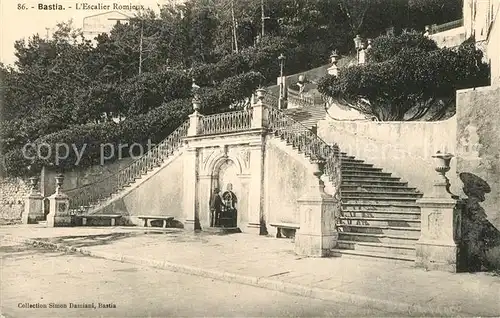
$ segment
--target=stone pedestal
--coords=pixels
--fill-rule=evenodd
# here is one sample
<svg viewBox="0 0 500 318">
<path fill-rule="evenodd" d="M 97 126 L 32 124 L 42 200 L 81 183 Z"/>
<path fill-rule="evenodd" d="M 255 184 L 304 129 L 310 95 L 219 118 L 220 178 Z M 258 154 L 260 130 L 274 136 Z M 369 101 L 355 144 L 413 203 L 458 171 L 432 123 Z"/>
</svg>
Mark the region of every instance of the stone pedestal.
<svg viewBox="0 0 500 318">
<path fill-rule="evenodd" d="M 264 103 L 265 91 L 264 89 L 258 89 L 256 95 L 257 101 L 252 107 L 252 117 L 251 128 L 264 128 L 268 126 L 268 106 Z"/>
<path fill-rule="evenodd" d="M 429 197 L 425 197 L 415 202 L 421 207 L 421 235 L 416 245 L 416 265 L 431 270 L 439 270 L 453 272 L 457 272 L 457 265 L 459 258 L 459 252 L 458 243 L 460 239 L 461 217 L 461 210 L 457 200 L 449 191 L 450 185 L 449 181 L 445 175 L 450 169 L 450 161 L 453 156 L 450 154 L 443 154 L 439 152 L 434 157 L 437 165 L 435 169 L 438 174 L 438 176 L 434 182 L 433 191 Z"/>
<path fill-rule="evenodd" d="M 431 198 L 418 199 L 417 203 L 421 208 L 421 236 L 416 245 L 416 265 L 431 270 L 439 270 L 452 272 L 456 272 L 457 268 L 458 254 L 458 247 L 457 243 L 459 234 L 460 224 L 460 212 L 455 199 L 447 198 Z"/>
<path fill-rule="evenodd" d="M 63 193 L 56 191 L 56 193 L 49 197 L 50 207 L 50 212 L 47 216 L 47 227 L 63 227 L 72 225 L 72 218 L 69 211 L 69 197 Z"/>
<path fill-rule="evenodd" d="M 336 246 L 338 238 L 338 234 L 335 224 L 335 215 L 337 214 L 335 210 L 338 206 L 332 196 L 324 192 L 324 185 L 322 181 L 318 179 L 316 185 L 311 186 L 308 193 L 297 200 L 300 206 L 300 227 L 295 236 L 295 253 L 302 256 L 317 257 L 324 257 L 330 255 L 330 250 Z M 315 174 L 318 178 L 321 175 Z"/>
<path fill-rule="evenodd" d="M 25 203 L 24 210 L 22 216 L 22 224 L 34 224 L 44 219 L 43 202 L 43 198 L 40 193 L 35 192 L 25 197 Z"/>
<path fill-rule="evenodd" d="M 197 111 L 193 112 L 190 116 L 189 114 L 190 125 L 188 129 L 187 135 L 190 136 L 195 136 L 200 134 L 202 129 L 202 121 L 203 115 L 202 115 Z"/>
</svg>

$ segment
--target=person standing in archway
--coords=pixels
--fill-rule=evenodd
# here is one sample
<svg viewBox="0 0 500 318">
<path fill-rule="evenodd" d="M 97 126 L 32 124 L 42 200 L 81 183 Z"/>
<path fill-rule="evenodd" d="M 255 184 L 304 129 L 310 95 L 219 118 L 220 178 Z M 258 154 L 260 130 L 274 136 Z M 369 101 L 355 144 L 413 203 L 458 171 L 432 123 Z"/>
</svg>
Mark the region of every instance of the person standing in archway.
<svg viewBox="0 0 500 318">
<path fill-rule="evenodd" d="M 236 207 L 237 201 L 237 197 L 232 190 L 232 184 L 228 182 L 226 190 L 227 189 L 223 194 L 222 197 L 224 204 L 227 217 L 230 217 L 232 221 L 230 225 L 230 226 L 235 227 L 237 226 L 237 211 Z"/>
<path fill-rule="evenodd" d="M 212 227 L 216 227 L 220 226 L 220 218 L 223 202 L 218 188 L 215 188 L 210 200 L 210 226 Z"/>
</svg>

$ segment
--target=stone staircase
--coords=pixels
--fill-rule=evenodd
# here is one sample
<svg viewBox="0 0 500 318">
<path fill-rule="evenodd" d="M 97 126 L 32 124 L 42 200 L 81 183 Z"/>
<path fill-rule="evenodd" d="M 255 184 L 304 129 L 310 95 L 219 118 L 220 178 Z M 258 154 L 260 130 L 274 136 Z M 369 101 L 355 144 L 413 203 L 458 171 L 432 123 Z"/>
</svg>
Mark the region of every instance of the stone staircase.
<svg viewBox="0 0 500 318">
<path fill-rule="evenodd" d="M 337 227 L 339 234 L 338 246 L 332 251 L 334 256 L 359 256 L 407 261 L 415 261 L 415 244 L 420 235 L 420 209 L 416 204 L 416 200 L 421 198 L 423 194 L 391 174 L 346 154 L 341 152 L 341 162 L 342 180 L 341 184 L 342 214 L 338 222 Z"/>
</svg>

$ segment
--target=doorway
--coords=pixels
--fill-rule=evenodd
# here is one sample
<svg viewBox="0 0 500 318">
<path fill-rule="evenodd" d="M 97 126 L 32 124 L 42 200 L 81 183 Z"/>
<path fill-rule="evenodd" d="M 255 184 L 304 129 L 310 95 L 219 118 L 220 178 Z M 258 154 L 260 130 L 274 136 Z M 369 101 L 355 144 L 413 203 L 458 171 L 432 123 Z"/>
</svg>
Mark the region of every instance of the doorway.
<svg viewBox="0 0 500 318">
<path fill-rule="evenodd" d="M 219 189 L 220 201 L 220 208 L 217 206 L 215 215 L 211 216 L 216 218 L 214 225 L 215 227 L 236 228 L 238 227 L 238 210 L 241 187 L 238 175 L 238 169 L 232 160 L 227 159 L 218 167 L 214 180 L 213 189 Z"/>
</svg>

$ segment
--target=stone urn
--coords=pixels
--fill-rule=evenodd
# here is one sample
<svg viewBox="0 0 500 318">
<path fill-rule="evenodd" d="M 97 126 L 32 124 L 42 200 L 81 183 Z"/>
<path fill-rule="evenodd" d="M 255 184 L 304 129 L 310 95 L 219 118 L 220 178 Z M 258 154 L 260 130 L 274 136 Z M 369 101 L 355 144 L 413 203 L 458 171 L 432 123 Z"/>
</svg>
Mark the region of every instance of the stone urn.
<svg viewBox="0 0 500 318">
<path fill-rule="evenodd" d="M 55 177 L 56 181 L 56 193 L 60 193 L 64 180 L 64 176 L 63 174 L 59 174 Z"/>
<path fill-rule="evenodd" d="M 264 88 L 260 88 L 256 90 L 256 95 L 259 102 L 262 102 L 265 96 L 265 94 L 266 90 Z"/>
<path fill-rule="evenodd" d="M 32 193 L 37 193 L 38 191 L 38 181 L 39 181 L 38 177 L 34 176 L 29 178 L 30 182 L 31 190 Z"/>
<path fill-rule="evenodd" d="M 198 96 L 195 96 L 192 100 L 193 108 L 195 112 L 199 112 L 199 111 L 201 108 L 201 102 Z"/>
<path fill-rule="evenodd" d="M 435 171 L 439 173 L 444 179 L 446 174 L 450 169 L 450 164 L 451 160 L 454 156 L 452 154 L 448 153 L 441 153 L 439 150 L 436 154 L 436 155 L 431 156 L 434 158 L 435 166 Z"/>
</svg>

